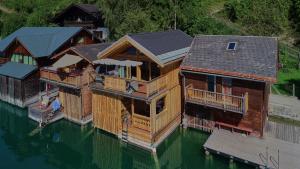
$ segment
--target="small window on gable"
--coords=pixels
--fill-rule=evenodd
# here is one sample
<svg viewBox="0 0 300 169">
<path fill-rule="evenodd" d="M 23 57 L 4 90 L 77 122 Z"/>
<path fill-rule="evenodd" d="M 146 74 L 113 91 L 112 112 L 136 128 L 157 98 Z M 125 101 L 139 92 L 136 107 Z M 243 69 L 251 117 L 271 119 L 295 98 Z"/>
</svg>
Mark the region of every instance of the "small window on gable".
<svg viewBox="0 0 300 169">
<path fill-rule="evenodd" d="M 237 42 L 229 42 L 227 46 L 227 50 L 236 50 Z"/>
<path fill-rule="evenodd" d="M 163 97 L 156 102 L 156 114 L 158 114 L 165 110 L 166 108 L 166 96 Z"/>
<path fill-rule="evenodd" d="M 82 37 L 80 37 L 77 42 L 79 44 L 83 44 L 84 42 L 84 38 Z"/>
</svg>

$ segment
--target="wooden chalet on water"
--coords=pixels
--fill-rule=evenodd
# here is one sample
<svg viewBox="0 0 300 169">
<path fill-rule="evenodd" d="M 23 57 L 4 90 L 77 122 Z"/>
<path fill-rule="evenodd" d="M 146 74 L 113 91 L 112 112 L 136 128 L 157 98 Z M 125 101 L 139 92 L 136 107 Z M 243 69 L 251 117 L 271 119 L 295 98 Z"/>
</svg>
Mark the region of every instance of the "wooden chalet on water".
<svg viewBox="0 0 300 169">
<path fill-rule="evenodd" d="M 39 72 L 39 68 L 51 64 L 50 57 L 72 46 L 81 44 L 84 45 L 100 41 L 93 37 L 91 33 L 80 27 L 70 27 L 66 28 L 60 27 L 25 27 L 18 30 L 0 41 L 0 50 L 7 62 L 0 66 L 0 99 L 2 100 L 21 107 L 24 107 L 31 103 L 35 102 L 40 91 L 43 87 L 39 80 L 40 76 Z"/>
<path fill-rule="evenodd" d="M 95 77 L 91 76 L 94 74 L 94 66 L 93 61 L 97 60 L 97 54 L 110 45 L 110 43 L 102 43 L 98 44 L 93 44 L 89 45 L 79 46 L 72 47 L 52 57 L 53 60 L 57 60 L 53 64 L 47 67 L 42 67 L 40 72 L 40 80 L 46 83 L 46 86 L 52 86 L 58 90 L 57 94 L 50 97 L 58 97 L 61 103 L 62 109 L 59 113 L 63 113 L 63 117 L 74 122 L 82 125 L 86 124 L 92 120 L 92 94 L 89 88 L 89 84 L 95 80 Z M 42 109 L 38 106 L 42 103 L 40 101 L 34 105 L 30 107 L 29 116 L 33 119 L 37 121 L 46 123 L 47 117 L 46 117 L 48 113 L 52 112 L 47 110 L 52 108 L 50 107 Z M 39 114 L 43 112 L 43 115 Z"/>
<path fill-rule="evenodd" d="M 184 117 L 183 123 L 192 127 L 196 127 L 206 130 L 211 130 L 215 127 L 219 127 L 249 134 L 262 135 L 265 122 L 268 111 L 268 103 L 270 91 L 270 85 L 276 81 L 278 61 L 278 43 L 276 38 L 243 36 L 198 36 L 193 39 L 190 51 L 183 61 L 181 66 L 181 70 L 183 77 L 183 84 L 185 96 Z"/>
<path fill-rule="evenodd" d="M 73 26 L 80 27 L 84 27 L 100 39 L 105 39 L 109 36 L 109 32 L 108 28 L 105 27 L 104 23 L 105 21 L 101 12 L 97 6 L 96 5 L 88 4 L 71 4 L 63 10 L 55 15 L 55 16 L 52 20 L 53 23 L 55 23 L 60 26 L 67 27 L 75 27 Z"/>
<path fill-rule="evenodd" d="M 181 89 L 179 71 L 179 67 L 182 60 L 188 51 L 192 41 L 191 37 L 179 30 L 172 31 L 148 33 L 130 34 L 123 37 L 98 54 L 98 60 L 93 63 L 99 65 L 96 69 L 96 81 L 90 86 L 93 92 L 92 101 L 93 123 L 95 127 L 116 135 L 124 141 L 129 142 L 148 149 L 155 150 L 159 143 L 171 133 L 181 122 Z"/>
</svg>

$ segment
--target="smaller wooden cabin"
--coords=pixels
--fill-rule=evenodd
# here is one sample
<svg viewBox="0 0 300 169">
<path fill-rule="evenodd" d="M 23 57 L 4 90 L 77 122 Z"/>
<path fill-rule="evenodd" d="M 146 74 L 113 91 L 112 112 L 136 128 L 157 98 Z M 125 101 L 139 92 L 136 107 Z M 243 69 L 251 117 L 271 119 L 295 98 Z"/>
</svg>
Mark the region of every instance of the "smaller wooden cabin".
<svg viewBox="0 0 300 169">
<path fill-rule="evenodd" d="M 104 22 L 103 16 L 101 12 L 97 6 L 92 4 L 72 4 L 70 5 L 60 12 L 56 14 L 56 16 L 52 19 L 53 23 L 55 23 L 60 26 L 65 27 L 72 27 L 74 26 L 79 27 L 83 27 L 89 30 L 97 37 L 104 40 L 109 36 L 109 32 L 108 28 L 105 27 Z"/>
<path fill-rule="evenodd" d="M 0 70 L 1 80 L 4 85 L 0 85 L 1 96 L 2 94 L 1 100 L 23 107 L 34 102 L 38 99 L 36 96 L 43 87 L 44 84 L 40 84 L 39 79 L 39 70 L 37 71 L 40 67 L 50 65 L 51 63 L 50 57 L 71 46 L 89 44 L 100 41 L 96 38 L 95 39 L 91 33 L 80 27 L 70 27 L 66 28 L 52 27 L 23 27 L 13 33 L 0 41 L 0 51 L 9 61 L 2 65 Z M 25 85 L 21 88 L 17 88 L 13 89 L 20 79 L 16 74 L 19 74 L 19 72 L 23 72 L 22 80 L 30 81 L 30 85 Z M 21 65 L 12 68 L 12 65 Z M 5 73 L 8 69 L 11 73 Z M 20 95 L 26 95 L 20 99 Z M 16 80 L 16 83 L 12 82 Z"/>
<path fill-rule="evenodd" d="M 278 43 L 276 38 L 267 37 L 243 36 L 199 36 L 195 37 L 188 55 L 185 58 L 181 66 L 181 71 L 183 75 L 183 82 L 185 97 L 184 124 L 187 125 L 210 131 L 215 127 L 219 127 L 258 136 L 263 134 L 263 130 L 268 110 L 268 103 L 270 92 L 270 85 L 276 81 L 278 61 Z"/>
<path fill-rule="evenodd" d="M 179 66 L 182 60 L 189 48 L 192 38 L 180 30 L 173 31 L 146 33 L 130 34 L 121 38 L 103 51 L 99 53 L 98 58 L 94 63 L 98 65 L 96 69 L 96 82 L 90 85 L 93 92 L 92 101 L 93 123 L 95 127 L 116 135 L 124 141 L 155 151 L 156 147 L 181 123 L 181 90 L 179 74 Z"/>
<path fill-rule="evenodd" d="M 79 46 L 72 47 L 52 57 L 53 60 L 57 60 L 50 66 L 41 68 L 41 76 L 40 80 L 46 83 L 46 86 L 50 86 L 49 85 L 57 87 L 59 91 L 58 94 L 59 101 L 61 102 L 63 108 L 61 110 L 65 118 L 72 121 L 82 125 L 86 124 L 92 120 L 92 94 L 89 88 L 89 84 L 94 81 L 95 78 L 90 75 L 94 72 L 94 66 L 93 61 L 97 60 L 97 54 L 110 45 L 110 43 L 102 43 L 100 44 L 93 44 L 89 45 Z"/>
<path fill-rule="evenodd" d="M 26 105 L 29 100 L 29 99 L 38 94 L 38 90 L 34 90 L 39 88 L 39 84 L 38 77 L 39 79 L 38 71 L 38 67 L 33 65 L 24 64 L 13 62 L 9 62 L 0 67 L 0 99 L 3 101 L 14 104 L 18 106 L 23 107 Z"/>
</svg>

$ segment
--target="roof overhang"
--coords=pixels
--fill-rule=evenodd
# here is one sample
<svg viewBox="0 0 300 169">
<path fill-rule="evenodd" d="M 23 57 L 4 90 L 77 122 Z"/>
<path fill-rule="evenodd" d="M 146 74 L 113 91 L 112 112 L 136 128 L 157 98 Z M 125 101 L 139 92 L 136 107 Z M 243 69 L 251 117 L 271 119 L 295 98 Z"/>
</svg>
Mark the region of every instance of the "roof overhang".
<svg viewBox="0 0 300 169">
<path fill-rule="evenodd" d="M 83 8 L 79 5 L 73 3 L 71 4 L 60 12 L 55 15 L 51 20 L 52 22 L 56 22 L 57 19 L 63 15 L 70 9 L 74 7 L 78 8 L 79 9 L 85 13 L 92 16 L 93 17 L 96 19 L 98 19 L 93 15 L 90 14 L 92 13 L 90 13 Z"/>
<path fill-rule="evenodd" d="M 277 81 L 277 79 L 273 77 L 267 77 L 254 74 L 248 74 L 237 72 L 230 72 L 222 70 L 216 70 L 201 68 L 196 68 L 188 66 L 180 66 L 181 71 L 184 72 L 188 72 L 193 73 L 191 72 L 200 73 L 212 74 L 216 75 L 232 77 L 245 79 L 249 80 L 262 81 L 260 82 L 276 83 Z"/>
<path fill-rule="evenodd" d="M 128 47 L 131 45 L 137 49 L 142 53 L 148 57 L 153 61 L 159 65 L 160 67 L 164 67 L 164 63 L 163 63 L 151 52 L 145 47 L 140 44 L 129 36 L 127 35 L 125 35 L 125 36 L 121 38 L 110 46 L 101 52 L 97 55 L 99 59 L 107 58 L 108 57 L 112 54 L 118 51 L 124 47 Z"/>
</svg>

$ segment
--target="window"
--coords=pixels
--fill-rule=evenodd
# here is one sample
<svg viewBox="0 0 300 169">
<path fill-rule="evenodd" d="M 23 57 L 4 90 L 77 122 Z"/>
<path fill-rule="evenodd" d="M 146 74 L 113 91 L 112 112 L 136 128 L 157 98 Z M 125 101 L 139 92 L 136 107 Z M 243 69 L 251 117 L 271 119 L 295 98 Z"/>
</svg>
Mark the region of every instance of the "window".
<svg viewBox="0 0 300 169">
<path fill-rule="evenodd" d="M 166 96 L 163 97 L 156 102 L 156 114 L 158 114 L 165 110 L 166 108 Z"/>
<path fill-rule="evenodd" d="M 29 62 L 28 56 L 24 56 L 23 64 L 24 62 L 24 64 L 28 64 Z"/>
<path fill-rule="evenodd" d="M 232 79 L 230 78 L 222 78 L 222 93 L 225 94 L 231 95 L 232 93 Z"/>
<path fill-rule="evenodd" d="M 235 42 L 229 42 L 227 48 L 227 50 L 236 50 L 237 43 Z"/>
<path fill-rule="evenodd" d="M 79 44 L 83 44 L 84 42 L 84 38 L 82 37 L 80 37 L 77 42 Z"/>
<path fill-rule="evenodd" d="M 208 76 L 208 82 L 207 80 L 208 84 L 208 91 L 213 92 L 215 92 L 215 88 L 216 78 L 215 76 Z"/>
</svg>

